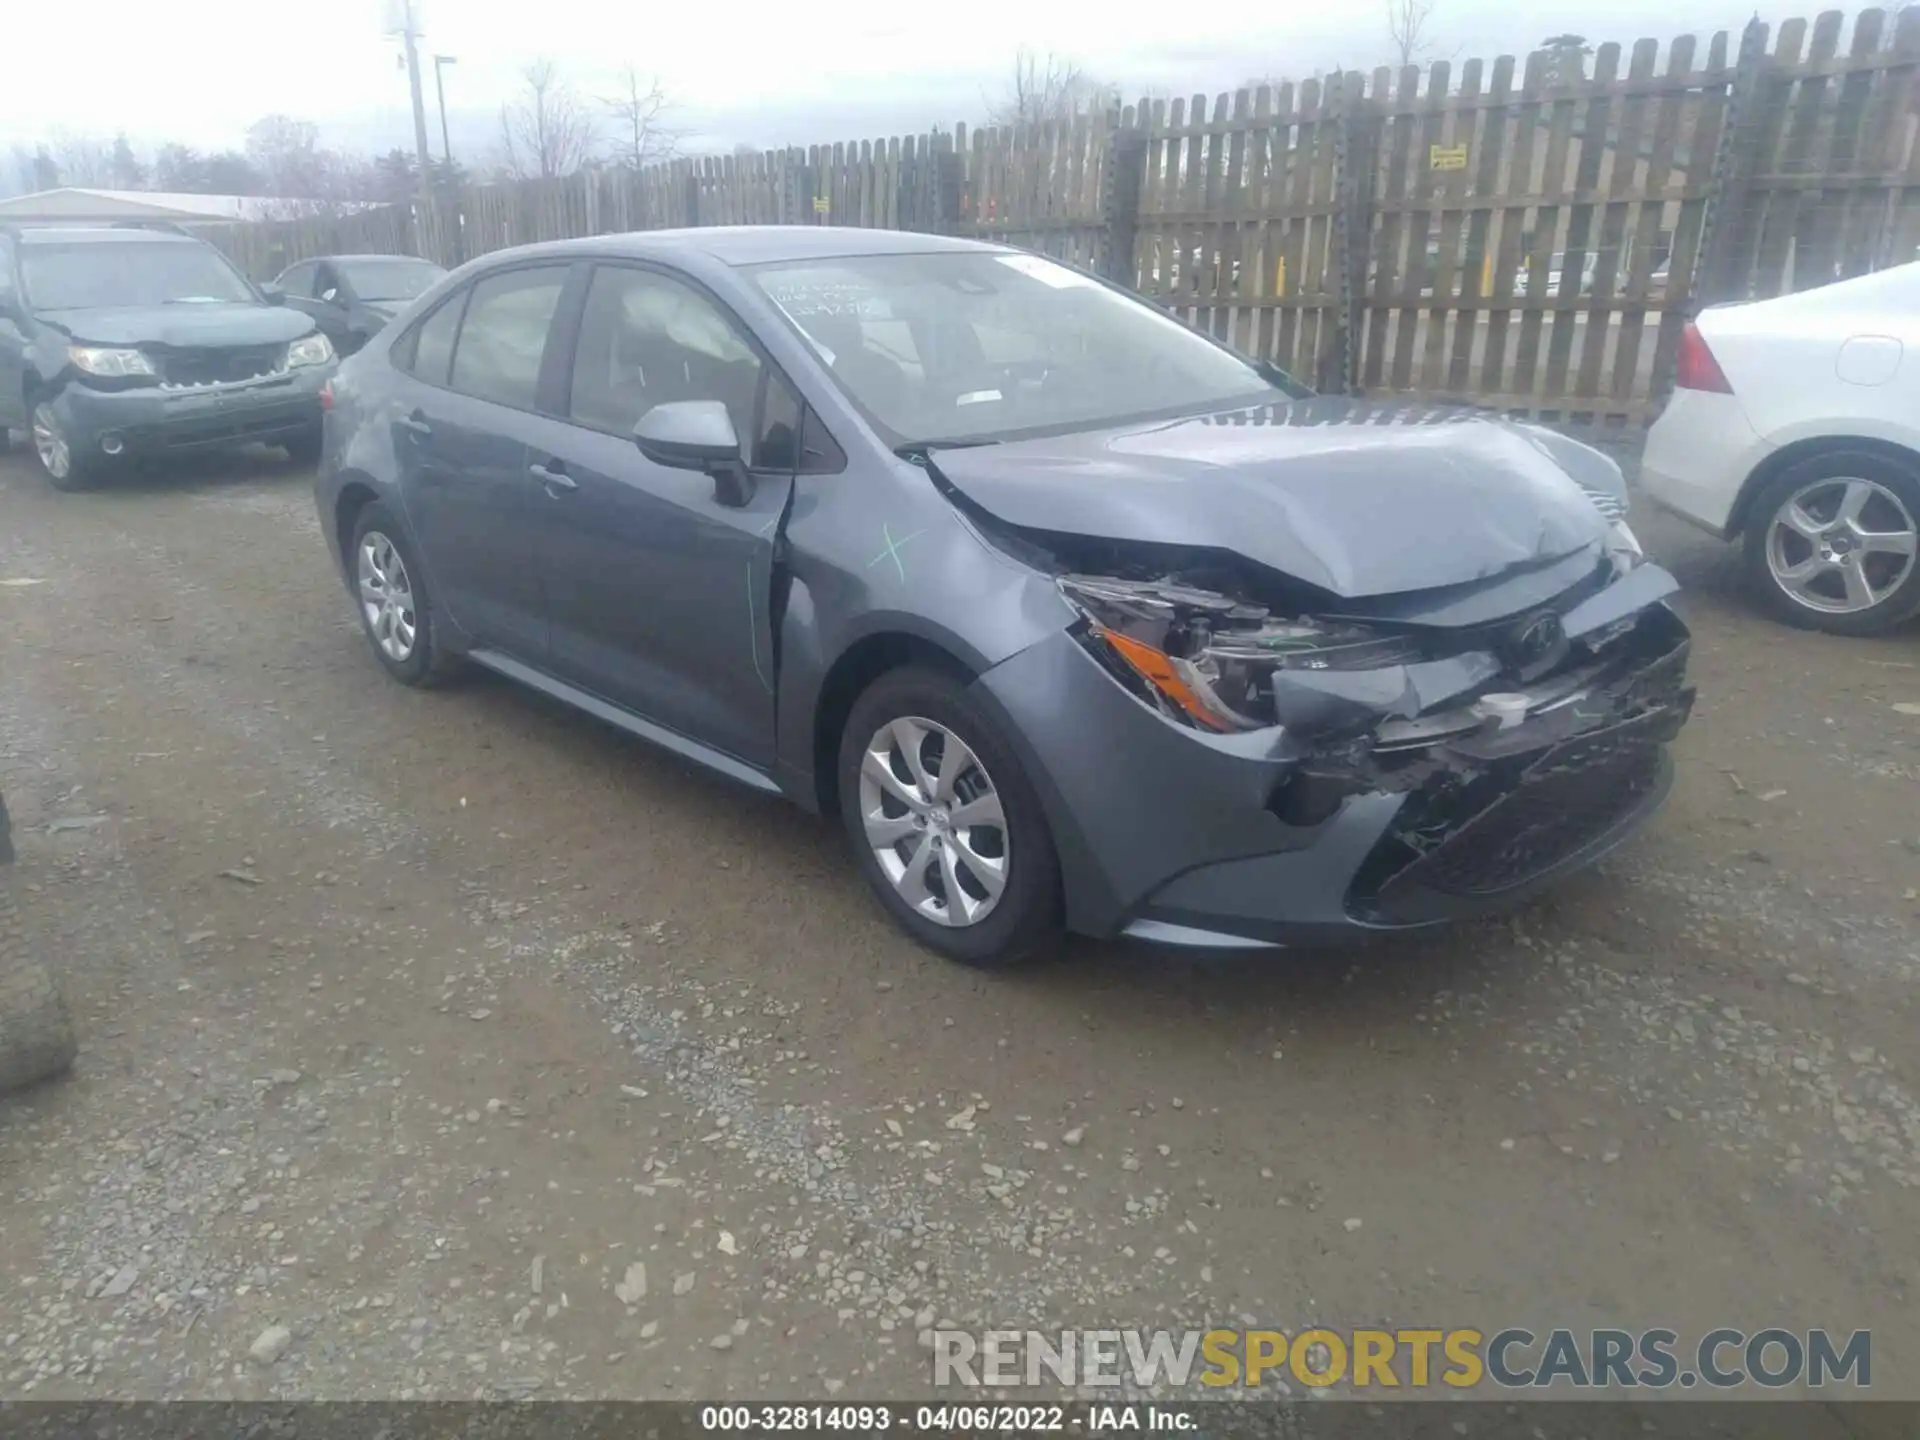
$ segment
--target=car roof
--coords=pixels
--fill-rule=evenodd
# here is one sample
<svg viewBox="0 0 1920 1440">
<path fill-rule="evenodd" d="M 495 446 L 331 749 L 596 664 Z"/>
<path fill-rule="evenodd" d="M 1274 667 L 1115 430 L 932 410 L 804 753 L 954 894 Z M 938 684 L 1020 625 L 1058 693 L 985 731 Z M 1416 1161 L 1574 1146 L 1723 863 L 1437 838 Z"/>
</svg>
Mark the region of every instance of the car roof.
<svg viewBox="0 0 1920 1440">
<path fill-rule="evenodd" d="M 526 247 L 515 255 L 538 253 L 561 255 L 582 252 L 605 255 L 680 257 L 698 255 L 732 266 L 871 255 L 959 252 L 1004 253 L 1007 247 L 961 238 L 902 231 L 850 227 L 766 225 L 681 228 L 587 237 Z"/>
<path fill-rule="evenodd" d="M 193 236 L 138 226 L 34 226 L 21 228 L 11 233 L 18 242 L 29 245 L 48 244 L 97 244 L 134 243 L 205 244 Z"/>
<path fill-rule="evenodd" d="M 420 256 L 390 253 L 367 252 L 310 256 L 293 264 L 344 263 L 382 261 L 402 261 L 438 267 L 437 263 Z"/>
</svg>

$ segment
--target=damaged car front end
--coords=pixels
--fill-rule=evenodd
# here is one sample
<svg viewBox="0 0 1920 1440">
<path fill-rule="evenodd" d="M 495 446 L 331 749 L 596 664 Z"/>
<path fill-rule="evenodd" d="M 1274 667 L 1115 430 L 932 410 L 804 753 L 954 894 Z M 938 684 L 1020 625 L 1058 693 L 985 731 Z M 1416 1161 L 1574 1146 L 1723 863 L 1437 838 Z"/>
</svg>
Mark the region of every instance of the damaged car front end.
<svg viewBox="0 0 1920 1440">
<path fill-rule="evenodd" d="M 1448 454 L 1568 476 L 1561 488 L 1587 515 L 1517 559 L 1463 528 L 1409 529 L 1385 512 L 1369 528 L 1372 550 L 1422 550 L 1391 567 L 1406 575 L 1469 575 L 1421 590 L 1395 590 L 1387 573 L 1360 573 L 1326 536 L 1288 572 L 1254 559 L 1289 560 L 1255 537 L 1178 520 L 1095 537 L 1008 522 L 1006 515 L 1052 519 L 1032 477 L 1062 458 L 983 451 L 928 456 L 928 465 L 986 542 L 1049 576 L 1072 617 L 1060 641 L 996 667 L 980 683 L 999 698 L 1052 786 L 1074 927 L 1191 946 L 1233 948 L 1322 942 L 1338 935 L 1422 927 L 1504 908 L 1614 849 L 1659 807 L 1671 784 L 1670 742 L 1690 716 L 1689 631 L 1667 602 L 1677 584 L 1645 556 L 1625 523 L 1625 485 L 1605 456 L 1556 435 L 1453 412 L 1314 401 L 1240 418 L 1271 436 L 1256 470 L 1311 431 L 1324 468 L 1326 431 L 1362 441 L 1337 447 L 1343 465 L 1364 451 L 1374 458 L 1443 438 Z M 1201 546 L 1147 538 L 1152 531 L 1217 542 Z M 1057 717 L 1070 711 L 1076 737 L 1060 744 Z"/>
<path fill-rule="evenodd" d="M 1510 620 L 1449 631 L 1342 616 L 1277 617 L 1263 605 L 1180 582 L 1062 576 L 1060 589 L 1084 618 L 1074 634 L 1115 681 L 1175 726 L 1215 734 L 1265 734 L 1269 759 L 1286 763 L 1264 806 L 1287 829 L 1316 835 L 1357 799 L 1392 817 L 1345 888 L 1344 913 L 1357 925 L 1387 928 L 1457 918 L 1505 900 L 1611 848 L 1664 798 L 1672 769 L 1664 748 L 1688 717 L 1693 693 L 1685 683 L 1688 633 L 1660 598 L 1673 587 L 1661 571 L 1609 585 L 1610 567 L 1554 603 Z M 1181 905 L 1181 894 L 1205 889 L 1203 876 L 1148 902 L 1133 928 L 1163 937 L 1166 924 L 1204 930 L 1226 924 L 1246 938 L 1284 938 L 1289 927 L 1266 905 L 1223 915 L 1221 904 Z"/>
</svg>

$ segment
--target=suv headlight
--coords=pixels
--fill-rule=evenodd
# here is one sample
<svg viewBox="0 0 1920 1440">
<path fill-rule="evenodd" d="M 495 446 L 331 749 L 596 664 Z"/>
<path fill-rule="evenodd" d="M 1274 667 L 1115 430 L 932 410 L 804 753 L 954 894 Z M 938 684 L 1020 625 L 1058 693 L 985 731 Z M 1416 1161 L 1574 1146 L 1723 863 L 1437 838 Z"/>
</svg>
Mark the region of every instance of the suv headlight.
<svg viewBox="0 0 1920 1440">
<path fill-rule="evenodd" d="M 157 374 L 150 360 L 139 349 L 73 345 L 68 348 L 68 358 L 74 366 L 85 373 L 104 378 L 153 377 Z"/>
<path fill-rule="evenodd" d="M 1274 616 L 1263 606 L 1168 581 L 1144 582 L 1069 575 L 1058 582 L 1064 596 L 1088 621 L 1086 643 L 1122 681 L 1171 719 L 1216 732 L 1248 731 L 1276 725 L 1273 684 L 1277 672 L 1371 669 L 1418 660 L 1422 651 L 1417 639 L 1343 622 Z"/>
<path fill-rule="evenodd" d="M 335 358 L 335 352 L 328 338 L 323 334 L 314 334 L 292 342 L 287 350 L 287 364 L 292 368 L 316 366 L 328 363 Z"/>
</svg>

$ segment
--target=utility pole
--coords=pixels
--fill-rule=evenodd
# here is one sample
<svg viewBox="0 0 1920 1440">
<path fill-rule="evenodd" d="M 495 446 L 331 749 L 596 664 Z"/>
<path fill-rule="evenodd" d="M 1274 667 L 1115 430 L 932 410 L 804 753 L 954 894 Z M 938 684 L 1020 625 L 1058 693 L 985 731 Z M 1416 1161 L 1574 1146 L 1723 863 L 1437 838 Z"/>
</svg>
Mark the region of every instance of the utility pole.
<svg viewBox="0 0 1920 1440">
<path fill-rule="evenodd" d="M 427 218 L 435 213 L 432 166 L 418 49 L 419 27 L 414 0 L 392 0 L 399 24 L 389 24 L 389 34 L 397 30 L 403 41 L 405 66 L 408 72 L 417 152 L 419 199 L 413 210 L 412 225 L 415 249 L 425 250 Z"/>
<path fill-rule="evenodd" d="M 444 93 L 443 71 L 446 65 L 457 63 L 457 56 L 435 54 L 433 58 L 438 106 L 443 142 L 443 163 L 451 173 L 451 154 Z"/>
<path fill-rule="evenodd" d="M 430 170 L 431 158 L 417 42 L 419 33 L 415 17 L 414 0 L 400 0 L 403 19 L 401 30 L 409 79 L 417 152 L 423 183 Z"/>
</svg>

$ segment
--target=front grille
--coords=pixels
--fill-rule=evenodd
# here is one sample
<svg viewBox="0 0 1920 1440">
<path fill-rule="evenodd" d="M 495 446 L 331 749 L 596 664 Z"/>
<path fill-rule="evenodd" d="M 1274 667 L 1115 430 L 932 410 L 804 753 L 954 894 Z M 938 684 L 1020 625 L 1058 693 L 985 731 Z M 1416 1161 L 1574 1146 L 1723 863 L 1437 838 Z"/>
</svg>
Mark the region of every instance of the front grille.
<svg viewBox="0 0 1920 1440">
<path fill-rule="evenodd" d="M 175 388 L 235 383 L 271 375 L 285 368 L 285 345 L 260 347 L 183 350 L 166 355 L 163 362 L 162 384 Z"/>
<path fill-rule="evenodd" d="M 1668 772 L 1664 746 L 1690 709 L 1691 691 L 1682 691 L 1671 701 L 1623 722 L 1578 736 L 1550 748 L 1503 760 L 1470 777 L 1443 768 L 1410 794 L 1393 825 L 1364 863 L 1348 898 L 1357 912 L 1389 918 L 1416 918 L 1435 895 L 1472 899 L 1496 896 L 1538 878 L 1613 830 L 1655 796 Z"/>
<path fill-rule="evenodd" d="M 1662 752 L 1656 744 L 1629 744 L 1598 756 L 1546 758 L 1510 791 L 1452 832 L 1441 844 L 1396 876 L 1398 884 L 1418 884 L 1444 893 L 1469 897 L 1493 895 L 1518 886 L 1556 865 L 1601 836 L 1632 812 L 1660 781 Z"/>
</svg>

